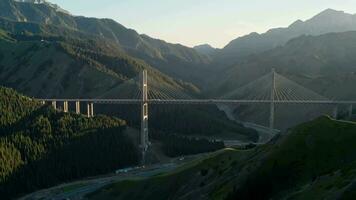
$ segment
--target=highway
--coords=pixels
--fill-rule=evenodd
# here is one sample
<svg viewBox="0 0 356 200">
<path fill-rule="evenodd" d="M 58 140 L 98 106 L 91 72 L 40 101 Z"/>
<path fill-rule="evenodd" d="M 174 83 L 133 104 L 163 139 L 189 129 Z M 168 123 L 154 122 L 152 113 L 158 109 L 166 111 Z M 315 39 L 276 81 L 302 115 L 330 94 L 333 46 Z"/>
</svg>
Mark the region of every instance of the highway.
<svg viewBox="0 0 356 200">
<path fill-rule="evenodd" d="M 88 194 L 98 190 L 104 187 L 113 183 L 125 180 L 139 179 L 146 178 L 164 173 L 170 172 L 195 159 L 209 154 L 201 154 L 197 155 L 189 156 L 183 158 L 177 158 L 173 159 L 169 162 L 161 164 L 157 164 L 149 166 L 142 168 L 135 169 L 126 173 L 122 173 L 116 174 L 114 173 L 104 176 L 95 177 L 73 182 L 64 184 L 54 187 L 35 192 L 25 196 L 18 199 L 21 200 L 39 200 L 37 199 L 46 200 L 65 200 L 69 199 L 73 200 L 82 199 Z"/>
</svg>

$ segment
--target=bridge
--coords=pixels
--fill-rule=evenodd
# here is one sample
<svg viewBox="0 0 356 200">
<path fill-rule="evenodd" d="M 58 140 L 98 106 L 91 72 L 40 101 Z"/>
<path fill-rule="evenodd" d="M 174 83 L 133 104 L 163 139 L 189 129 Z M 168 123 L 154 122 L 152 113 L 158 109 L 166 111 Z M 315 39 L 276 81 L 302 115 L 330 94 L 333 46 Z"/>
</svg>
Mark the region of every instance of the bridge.
<svg viewBox="0 0 356 200">
<path fill-rule="evenodd" d="M 122 83 L 117 90 L 122 92 L 123 95 L 115 99 L 104 98 L 82 99 L 63 99 L 59 98 L 49 99 L 37 99 L 45 104 L 49 101 L 56 110 L 58 102 L 63 102 L 63 112 L 69 112 L 69 102 L 75 102 L 75 113 L 80 114 L 80 107 L 82 103 L 86 104 L 87 110 L 86 117 L 94 117 L 94 104 L 136 104 L 141 106 L 141 132 L 140 137 L 142 162 L 145 163 L 146 154 L 149 147 L 148 123 L 149 115 L 148 108 L 150 104 L 185 105 L 239 105 L 244 104 L 248 105 L 265 104 L 269 106 L 269 128 L 273 131 L 275 122 L 275 106 L 279 104 L 296 104 L 329 105 L 334 107 L 333 113 L 333 117 L 337 118 L 339 105 L 347 105 L 349 118 L 353 113 L 353 105 L 356 104 L 356 101 L 331 100 L 288 79 L 277 73 L 273 70 L 264 76 L 217 99 L 202 99 L 194 98 L 186 94 L 183 88 L 175 87 L 171 85 L 163 86 L 160 81 L 153 78 L 148 77 L 146 69 L 138 76 Z"/>
</svg>

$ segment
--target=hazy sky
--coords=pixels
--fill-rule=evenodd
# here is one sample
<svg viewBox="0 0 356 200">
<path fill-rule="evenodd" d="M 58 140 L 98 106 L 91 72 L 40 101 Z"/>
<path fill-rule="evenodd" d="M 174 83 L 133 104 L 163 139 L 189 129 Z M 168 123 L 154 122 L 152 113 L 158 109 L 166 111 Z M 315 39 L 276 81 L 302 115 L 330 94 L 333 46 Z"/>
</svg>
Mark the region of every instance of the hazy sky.
<svg viewBox="0 0 356 200">
<path fill-rule="evenodd" d="M 230 41 L 235 38 L 252 32 L 264 32 L 270 28 L 287 26 L 298 19 L 308 19 L 326 8 L 332 8 L 338 10 L 342 10 L 349 13 L 356 13 L 356 0 L 49 0 L 76 15 L 82 15 L 90 17 L 109 18 L 114 19 L 125 26 L 136 30 L 140 33 L 144 33 L 153 37 L 163 39 L 169 42 L 176 43 L 180 43 L 189 46 L 200 44 L 208 43 L 216 47 L 223 47 Z"/>
</svg>

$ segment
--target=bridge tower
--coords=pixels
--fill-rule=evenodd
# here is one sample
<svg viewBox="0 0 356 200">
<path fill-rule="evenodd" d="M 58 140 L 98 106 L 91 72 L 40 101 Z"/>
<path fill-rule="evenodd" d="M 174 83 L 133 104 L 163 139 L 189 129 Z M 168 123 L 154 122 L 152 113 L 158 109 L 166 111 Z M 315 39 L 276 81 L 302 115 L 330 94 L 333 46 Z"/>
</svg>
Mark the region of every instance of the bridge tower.
<svg viewBox="0 0 356 200">
<path fill-rule="evenodd" d="M 271 130 L 274 129 L 275 113 L 275 86 L 276 88 L 275 83 L 275 70 L 276 69 L 272 68 L 272 77 L 271 94 L 270 110 L 270 114 L 269 127 Z"/>
<path fill-rule="evenodd" d="M 146 154 L 149 146 L 148 133 L 148 83 L 147 78 L 148 80 L 147 72 L 148 71 L 144 70 L 141 75 L 141 89 L 142 93 L 141 100 L 141 133 L 140 138 L 142 158 L 141 159 L 142 165 L 145 165 L 146 161 Z"/>
</svg>

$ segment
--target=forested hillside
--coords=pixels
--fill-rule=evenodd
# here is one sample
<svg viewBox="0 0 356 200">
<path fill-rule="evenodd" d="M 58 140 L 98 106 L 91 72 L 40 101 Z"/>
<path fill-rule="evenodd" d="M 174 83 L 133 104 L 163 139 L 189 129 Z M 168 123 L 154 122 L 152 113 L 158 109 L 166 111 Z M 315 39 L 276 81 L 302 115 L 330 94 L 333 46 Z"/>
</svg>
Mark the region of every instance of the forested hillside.
<svg viewBox="0 0 356 200">
<path fill-rule="evenodd" d="M 137 165 L 139 160 L 137 135 L 126 134 L 127 122 L 117 118 L 98 115 L 92 118 L 72 113 L 65 113 L 54 110 L 51 106 L 44 105 L 11 89 L 0 87 L 0 112 L 3 113 L 0 118 L 0 191 L 5 199 L 15 197 L 44 188 L 76 179 L 110 173 L 117 169 L 129 166 Z M 164 125 L 155 122 L 150 125 L 150 140 L 167 156 L 174 157 L 214 151 L 224 148 L 224 143 L 220 141 L 213 141 L 212 138 L 222 137 L 240 138 L 247 141 L 256 140 L 257 135 L 255 131 L 247 129 L 239 125 L 223 120 L 219 121 L 214 117 L 209 126 L 202 128 L 203 121 L 195 120 L 191 114 L 197 115 L 200 120 L 208 119 L 207 114 L 204 110 L 200 113 L 195 110 L 183 115 L 184 109 L 180 115 L 181 123 L 176 124 L 173 118 L 162 120 L 168 124 Z M 133 127 L 140 128 L 138 122 L 132 121 L 135 117 L 125 114 L 125 109 L 117 109 L 121 111 L 115 115 L 127 117 Z M 162 112 L 165 110 L 157 110 L 153 113 L 163 113 L 165 118 L 175 116 Z M 199 135 L 208 139 L 195 138 Z M 139 113 L 137 105 L 134 112 Z M 158 158 L 153 158 L 152 162 L 156 162 Z M 183 135 L 187 133 L 192 133 L 188 136 Z"/>
<path fill-rule="evenodd" d="M 138 164 L 138 151 L 131 141 L 124 133 L 126 126 L 125 121 L 116 118 L 112 118 L 104 116 L 98 116 L 94 118 L 89 118 L 79 115 L 60 113 L 47 106 L 41 106 L 36 102 L 27 97 L 18 94 L 14 91 L 10 89 L 0 88 L 0 110 L 1 114 L 0 121 L 0 188 L 1 197 L 5 199 L 23 194 L 66 181 L 111 172 L 116 169 L 127 166 Z"/>
</svg>

